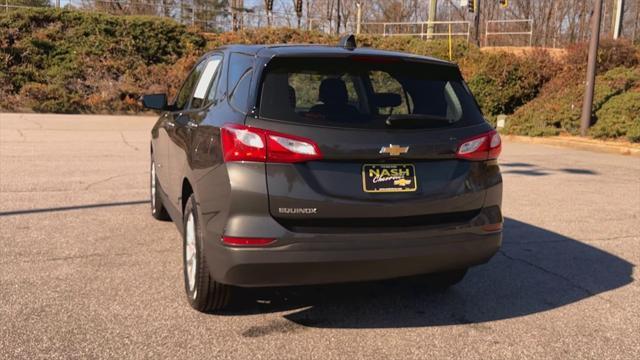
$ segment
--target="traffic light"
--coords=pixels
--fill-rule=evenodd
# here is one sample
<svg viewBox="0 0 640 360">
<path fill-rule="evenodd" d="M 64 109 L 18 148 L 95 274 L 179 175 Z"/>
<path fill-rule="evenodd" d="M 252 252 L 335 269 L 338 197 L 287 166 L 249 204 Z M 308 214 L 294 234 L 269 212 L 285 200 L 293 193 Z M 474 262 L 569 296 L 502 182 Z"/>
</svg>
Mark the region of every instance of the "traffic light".
<svg viewBox="0 0 640 360">
<path fill-rule="evenodd" d="M 270 12 L 273 10 L 273 2 L 275 1 L 271 0 L 265 0 L 265 2 L 266 10 Z"/>
<path fill-rule="evenodd" d="M 302 16 L 303 4 L 303 0 L 296 0 L 295 5 L 295 10 L 297 14 L 298 17 Z"/>
<path fill-rule="evenodd" d="M 476 5 L 477 1 L 475 0 L 469 0 L 468 3 L 468 10 L 470 13 L 474 13 L 476 10 Z"/>
<path fill-rule="evenodd" d="M 507 0 L 499 0 L 500 7 L 503 8 L 507 8 L 508 6 L 509 1 Z"/>
</svg>

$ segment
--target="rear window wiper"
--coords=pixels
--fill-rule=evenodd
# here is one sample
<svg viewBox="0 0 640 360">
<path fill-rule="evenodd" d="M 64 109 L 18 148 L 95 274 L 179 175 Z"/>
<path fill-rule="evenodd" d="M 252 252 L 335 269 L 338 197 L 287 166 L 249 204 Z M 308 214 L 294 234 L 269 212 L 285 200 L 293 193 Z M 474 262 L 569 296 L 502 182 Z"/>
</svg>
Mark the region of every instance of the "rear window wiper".
<svg viewBox="0 0 640 360">
<path fill-rule="evenodd" d="M 387 117 L 385 121 L 386 125 L 392 127 L 419 127 L 440 126 L 452 123 L 453 121 L 447 118 L 433 115 L 421 114 L 394 114 Z"/>
</svg>

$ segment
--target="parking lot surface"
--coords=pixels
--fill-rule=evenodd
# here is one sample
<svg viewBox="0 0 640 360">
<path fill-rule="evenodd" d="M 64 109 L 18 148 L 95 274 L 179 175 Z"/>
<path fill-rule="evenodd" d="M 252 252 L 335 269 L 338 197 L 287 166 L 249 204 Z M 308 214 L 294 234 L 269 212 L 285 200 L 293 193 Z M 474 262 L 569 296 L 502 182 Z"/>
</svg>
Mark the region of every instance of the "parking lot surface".
<svg viewBox="0 0 640 360">
<path fill-rule="evenodd" d="M 72 115 L 0 114 L 0 358 L 192 358 L 313 359 L 450 358 L 475 359 L 536 358 L 577 358 L 640 359 L 640 290 L 636 265 L 640 262 L 640 158 L 596 153 L 539 145 L 505 143 L 500 162 L 504 177 L 505 236 L 502 250 L 487 264 L 472 269 L 461 284 L 442 294 L 428 289 L 419 278 L 369 283 L 246 291 L 243 307 L 220 314 L 201 314 L 189 309 L 183 289 L 180 235 L 173 223 L 154 221 L 149 212 L 148 193 L 149 132 L 155 118 Z"/>
</svg>

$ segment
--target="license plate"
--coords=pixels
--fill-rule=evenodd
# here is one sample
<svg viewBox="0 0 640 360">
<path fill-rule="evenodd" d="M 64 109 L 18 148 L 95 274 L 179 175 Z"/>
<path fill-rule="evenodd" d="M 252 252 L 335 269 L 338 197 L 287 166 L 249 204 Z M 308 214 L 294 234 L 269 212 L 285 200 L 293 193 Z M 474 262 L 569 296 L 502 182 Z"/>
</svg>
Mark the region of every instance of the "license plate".
<svg viewBox="0 0 640 360">
<path fill-rule="evenodd" d="M 363 190 L 370 193 L 387 192 L 409 192 L 416 191 L 417 187 L 415 168 L 413 164 L 364 164 L 362 168 L 362 174 Z"/>
</svg>

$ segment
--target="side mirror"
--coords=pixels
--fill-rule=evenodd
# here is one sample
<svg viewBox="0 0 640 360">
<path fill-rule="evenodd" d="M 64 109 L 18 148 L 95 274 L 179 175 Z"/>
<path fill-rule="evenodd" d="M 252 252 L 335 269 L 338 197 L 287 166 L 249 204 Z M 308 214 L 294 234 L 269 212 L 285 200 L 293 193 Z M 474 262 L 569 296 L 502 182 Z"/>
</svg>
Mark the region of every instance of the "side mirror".
<svg viewBox="0 0 640 360">
<path fill-rule="evenodd" d="M 374 101 L 376 106 L 380 108 L 393 107 L 399 106 L 401 104 L 402 100 L 400 95 L 395 93 L 376 93 L 374 96 Z"/>
<path fill-rule="evenodd" d="M 142 99 L 143 106 L 148 109 L 161 110 L 168 110 L 167 98 L 166 94 L 162 94 L 154 94 L 144 95 Z"/>
</svg>

